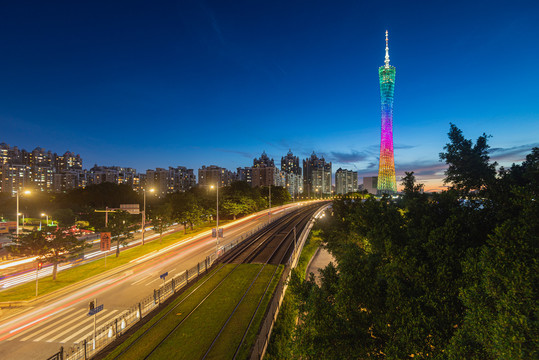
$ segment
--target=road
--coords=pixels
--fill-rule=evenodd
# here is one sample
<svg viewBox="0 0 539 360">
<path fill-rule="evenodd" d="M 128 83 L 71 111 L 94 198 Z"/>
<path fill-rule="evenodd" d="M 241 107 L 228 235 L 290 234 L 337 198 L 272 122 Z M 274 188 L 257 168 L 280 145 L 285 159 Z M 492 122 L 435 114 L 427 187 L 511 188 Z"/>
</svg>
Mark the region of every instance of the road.
<svg viewBox="0 0 539 360">
<path fill-rule="evenodd" d="M 133 261 L 120 272 L 114 271 L 98 280 L 87 284 L 82 288 L 70 291 L 46 302 L 39 304 L 21 314 L 0 323 L 0 359 L 44 359 L 59 350 L 60 346 L 67 347 L 82 340 L 92 333 L 94 325 L 94 318 L 88 316 L 88 302 L 96 297 L 98 304 L 104 304 L 104 310 L 97 315 L 97 326 L 119 315 L 127 309 L 137 304 L 139 300 L 152 294 L 154 289 L 163 281 L 158 276 L 166 271 L 171 277 L 203 260 L 215 250 L 215 239 L 211 239 L 211 233 L 207 231 L 202 234 L 185 239 L 178 243 L 160 251 L 152 253 Z M 225 238 L 220 241 L 222 245 L 233 241 L 242 235 L 267 223 L 269 217 L 266 212 L 252 215 L 224 226 Z M 275 218 L 283 214 L 299 205 L 289 205 L 271 210 Z"/>
</svg>

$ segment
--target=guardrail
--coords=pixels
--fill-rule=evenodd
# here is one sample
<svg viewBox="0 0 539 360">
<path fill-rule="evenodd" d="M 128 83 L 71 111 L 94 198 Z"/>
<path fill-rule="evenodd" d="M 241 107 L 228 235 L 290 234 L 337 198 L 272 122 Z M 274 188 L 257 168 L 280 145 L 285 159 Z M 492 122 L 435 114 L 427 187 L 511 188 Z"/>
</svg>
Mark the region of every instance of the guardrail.
<svg viewBox="0 0 539 360">
<path fill-rule="evenodd" d="M 258 360 L 263 358 L 268 345 L 272 329 L 276 320 L 283 300 L 286 292 L 293 268 L 297 266 L 298 261 L 306 241 L 315 221 L 320 213 L 328 207 L 327 205 L 316 212 L 306 225 L 300 236 L 297 249 L 290 258 L 286 265 L 280 280 L 277 285 L 270 303 L 266 311 L 263 321 L 261 325 L 255 342 L 251 350 L 250 360 Z"/>
<path fill-rule="evenodd" d="M 222 256 L 234 248 L 246 239 L 288 213 L 291 210 L 286 210 L 266 223 L 238 237 L 231 242 L 219 248 L 217 252 L 214 252 L 196 265 L 175 276 L 155 290 L 153 294 L 146 297 L 120 314 L 119 316 L 96 329 L 95 334 L 92 334 L 80 342 L 74 344 L 64 352 L 63 348 L 51 358 L 56 359 L 55 356 L 59 359 L 72 360 L 85 360 L 89 359 L 115 340 L 147 315 L 157 308 L 165 301 L 188 284 L 202 274 L 205 274 L 210 267 Z"/>
</svg>

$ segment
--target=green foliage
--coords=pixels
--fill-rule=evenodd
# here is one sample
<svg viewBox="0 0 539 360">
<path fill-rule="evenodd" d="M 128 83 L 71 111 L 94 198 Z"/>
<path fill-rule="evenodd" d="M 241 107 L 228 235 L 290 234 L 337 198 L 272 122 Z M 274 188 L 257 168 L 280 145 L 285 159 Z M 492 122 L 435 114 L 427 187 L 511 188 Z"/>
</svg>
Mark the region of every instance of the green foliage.
<svg viewBox="0 0 539 360">
<path fill-rule="evenodd" d="M 472 141 L 464 138 L 462 131 L 452 123 L 448 134 L 450 142 L 443 147 L 446 151 L 439 154 L 441 160 L 445 161 L 448 166 L 444 183 L 451 183 L 454 189 L 467 193 L 473 190 L 479 190 L 490 185 L 494 180 L 496 172 L 495 169 L 496 163 L 489 164 L 488 151 L 489 147 L 487 143 L 488 136 L 484 134 L 478 138 L 475 145 L 472 145 Z"/>
<path fill-rule="evenodd" d="M 125 211 L 117 211 L 109 214 L 108 226 L 103 230 L 110 232 L 113 241 L 116 241 L 116 257 L 118 257 L 120 252 L 120 245 L 126 245 L 133 237 L 132 231 L 135 230 L 135 225 L 134 220 L 132 215 Z"/>
<path fill-rule="evenodd" d="M 65 209 L 59 209 L 55 210 L 52 214 L 51 220 L 53 219 L 58 222 L 59 226 L 64 227 L 69 227 L 75 224 L 76 218 L 74 213 L 72 209 L 68 208 L 63 208 Z"/>
<path fill-rule="evenodd" d="M 22 256 L 37 256 L 37 261 L 49 263 L 53 263 L 53 280 L 56 280 L 57 268 L 58 264 L 79 256 L 83 249 L 90 246 L 86 244 L 84 240 L 79 240 L 65 228 L 48 227 L 40 231 L 33 231 L 27 234 L 22 234 L 14 240 L 16 245 L 10 247 L 9 250 L 14 254 Z"/>
<path fill-rule="evenodd" d="M 496 178 L 493 165 L 488 162 L 486 135 L 481 136 L 475 146 L 463 137 L 461 131 L 452 124 L 447 152 L 442 157 L 449 165 L 446 181 L 452 184 L 451 190 L 432 195 L 421 194 L 412 173 L 407 173 L 403 182 L 405 193 L 402 201 L 394 202 L 389 199 L 358 201 L 347 198 L 333 202 L 333 216 L 327 217 L 321 233 L 324 241 L 337 260 L 337 267 L 329 266 L 323 272 L 321 287 L 312 278 L 305 281 L 298 277 L 293 278 L 290 285 L 297 303 L 300 324 L 293 333 L 295 353 L 290 358 L 315 359 L 530 359 L 539 357 L 539 229 L 539 207 L 537 203 L 539 188 L 539 149 L 535 148 L 523 164 L 500 170 Z M 474 190 L 480 190 L 481 198 L 463 201 Z"/>
<path fill-rule="evenodd" d="M 152 220 L 152 224 L 155 232 L 160 235 L 160 242 L 161 242 L 163 234 L 166 230 L 172 223 L 172 204 L 166 203 L 160 206 L 154 211 L 152 215 L 153 219 Z"/>
</svg>

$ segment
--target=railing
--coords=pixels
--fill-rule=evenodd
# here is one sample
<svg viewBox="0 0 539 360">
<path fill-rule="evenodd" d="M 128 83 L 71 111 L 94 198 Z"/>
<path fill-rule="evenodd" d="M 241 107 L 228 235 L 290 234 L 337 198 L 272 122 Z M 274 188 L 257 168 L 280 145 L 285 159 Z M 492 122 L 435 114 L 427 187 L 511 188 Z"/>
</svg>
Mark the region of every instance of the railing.
<svg viewBox="0 0 539 360">
<path fill-rule="evenodd" d="M 271 332 L 278 315 L 279 310 L 285 295 L 291 275 L 292 269 L 296 267 L 303 248 L 310 232 L 318 215 L 328 207 L 326 206 L 317 211 L 316 215 L 311 218 L 305 227 L 300 236 L 297 249 L 290 258 L 286 265 L 280 280 L 274 292 L 273 297 L 264 317 L 263 321 L 261 325 L 255 342 L 251 350 L 250 360 L 258 360 L 263 358 L 268 345 Z"/>
<path fill-rule="evenodd" d="M 234 248 L 243 241 L 271 223 L 279 219 L 290 211 L 287 210 L 274 217 L 268 222 L 238 237 L 231 242 L 222 246 L 215 252 L 210 255 L 193 267 L 174 277 L 154 291 L 152 295 L 147 296 L 112 320 L 96 329 L 95 334 L 92 334 L 80 342 L 74 344 L 64 352 L 62 347 L 60 352 L 47 359 L 74 360 L 85 360 L 89 359 L 124 333 L 131 327 L 151 312 L 157 308 L 165 301 L 200 275 L 205 273 L 216 261 L 219 258 Z"/>
</svg>

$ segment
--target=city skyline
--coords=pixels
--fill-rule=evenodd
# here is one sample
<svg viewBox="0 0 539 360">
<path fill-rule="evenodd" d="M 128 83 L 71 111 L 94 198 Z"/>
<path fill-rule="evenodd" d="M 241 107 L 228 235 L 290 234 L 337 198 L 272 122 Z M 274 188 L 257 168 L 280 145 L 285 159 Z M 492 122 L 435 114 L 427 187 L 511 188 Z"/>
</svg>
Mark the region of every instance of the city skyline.
<svg viewBox="0 0 539 360">
<path fill-rule="evenodd" d="M 414 171 L 428 189 L 439 189 L 444 166 L 437 158 L 446 142 L 450 121 L 462 129 L 466 137 L 474 140 L 484 132 L 490 134 L 491 158 L 503 165 L 521 161 L 537 142 L 538 125 L 537 90 L 529 80 L 539 76 L 537 68 L 528 66 L 524 77 L 514 71 L 539 54 L 537 47 L 530 46 L 539 33 L 533 17 L 539 5 L 534 1 L 433 4 L 414 5 L 391 2 L 378 5 L 349 2 L 334 4 L 292 2 L 265 4 L 242 2 L 233 6 L 216 2 L 165 2 L 159 8 L 131 2 L 109 4 L 49 6 L 37 3 L 31 8 L 15 3 L 8 4 L 3 12 L 0 68 L 3 78 L 0 88 L 0 119 L 4 135 L 1 141 L 29 149 L 38 145 L 56 152 L 67 150 L 84 155 L 86 164 L 114 165 L 144 169 L 181 165 L 191 168 L 214 164 L 234 170 L 264 151 L 277 160 L 291 147 L 299 158 L 307 158 L 313 150 L 338 167 L 358 171 L 359 177 L 377 175 L 380 125 L 379 91 L 376 70 L 384 51 L 380 46 L 386 28 L 392 33 L 392 59 L 399 64 L 399 85 L 396 93 L 394 134 L 397 183 L 405 171 Z"/>
</svg>

